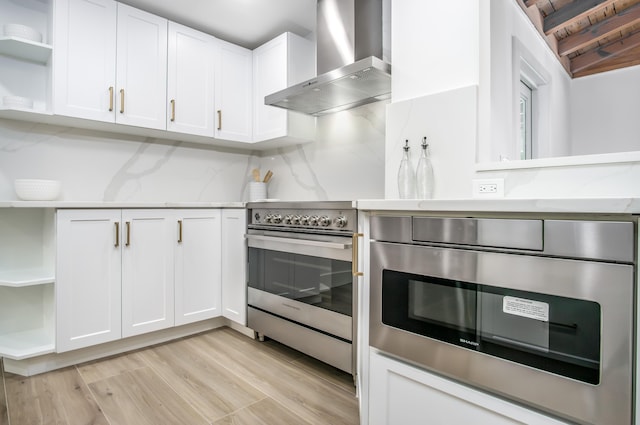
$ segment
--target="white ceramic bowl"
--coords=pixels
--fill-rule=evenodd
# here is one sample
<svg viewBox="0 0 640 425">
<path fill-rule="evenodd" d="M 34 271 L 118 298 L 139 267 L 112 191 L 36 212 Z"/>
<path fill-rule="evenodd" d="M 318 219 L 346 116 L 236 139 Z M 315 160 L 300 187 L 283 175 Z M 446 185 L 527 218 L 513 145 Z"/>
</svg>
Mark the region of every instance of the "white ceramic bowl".
<svg viewBox="0 0 640 425">
<path fill-rule="evenodd" d="M 54 180 L 26 179 L 16 179 L 14 183 L 14 188 L 19 199 L 27 201 L 49 201 L 57 199 L 59 197 L 61 190 L 61 182 Z"/>
<path fill-rule="evenodd" d="M 13 24 L 4 24 L 4 35 L 7 37 L 17 37 L 40 43 L 42 40 L 42 34 L 36 30 L 30 27 L 24 25 L 11 23 Z"/>
<path fill-rule="evenodd" d="M 3 98 L 3 104 L 5 107 L 16 108 L 20 108 L 33 109 L 33 100 L 25 97 L 16 96 L 8 95 L 4 95 Z"/>
</svg>

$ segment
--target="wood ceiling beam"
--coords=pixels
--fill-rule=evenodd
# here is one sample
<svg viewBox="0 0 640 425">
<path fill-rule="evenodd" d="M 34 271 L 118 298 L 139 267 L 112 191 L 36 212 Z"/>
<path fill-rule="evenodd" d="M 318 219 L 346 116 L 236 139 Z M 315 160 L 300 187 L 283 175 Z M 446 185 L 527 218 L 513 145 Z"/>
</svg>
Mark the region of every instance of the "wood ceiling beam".
<svg viewBox="0 0 640 425">
<path fill-rule="evenodd" d="M 558 53 L 561 57 L 567 55 L 614 34 L 634 25 L 640 22 L 640 3 L 637 4 L 622 11 L 602 21 L 597 23 L 563 39 L 558 42 Z"/>
<path fill-rule="evenodd" d="M 620 40 L 613 42 L 590 51 L 582 55 L 576 57 L 571 60 L 571 73 L 575 75 L 582 71 L 595 66 L 605 61 L 616 58 L 633 49 L 640 46 L 640 30 Z"/>
<path fill-rule="evenodd" d="M 538 3 L 543 0 L 524 0 L 524 3 L 526 7 L 534 6 L 538 4 Z"/>
<path fill-rule="evenodd" d="M 615 2 L 615 0 L 580 0 L 569 4 L 550 14 L 544 19 L 544 33 L 548 35 L 562 28 L 572 24 L 588 16 L 589 15 L 609 6 Z"/>
<path fill-rule="evenodd" d="M 573 77 L 576 78 L 619 69 L 632 66 L 640 65 L 640 46 L 639 46 L 613 59 L 606 60 L 597 65 L 583 70 L 574 74 Z"/>
</svg>

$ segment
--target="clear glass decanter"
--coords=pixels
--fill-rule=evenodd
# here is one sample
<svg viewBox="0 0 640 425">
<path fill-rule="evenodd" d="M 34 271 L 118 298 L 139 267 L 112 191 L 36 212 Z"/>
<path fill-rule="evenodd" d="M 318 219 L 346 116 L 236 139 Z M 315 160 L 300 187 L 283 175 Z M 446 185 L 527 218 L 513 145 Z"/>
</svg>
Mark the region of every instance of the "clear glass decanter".
<svg viewBox="0 0 640 425">
<path fill-rule="evenodd" d="M 422 152 L 416 170 L 417 192 L 417 197 L 420 199 L 430 199 L 433 197 L 434 185 L 434 174 L 426 137 L 424 137 L 422 144 Z"/>
<path fill-rule="evenodd" d="M 404 150 L 398 173 L 398 186 L 400 199 L 411 199 L 415 198 L 415 175 L 410 161 L 408 140 L 406 140 L 403 149 Z"/>
</svg>

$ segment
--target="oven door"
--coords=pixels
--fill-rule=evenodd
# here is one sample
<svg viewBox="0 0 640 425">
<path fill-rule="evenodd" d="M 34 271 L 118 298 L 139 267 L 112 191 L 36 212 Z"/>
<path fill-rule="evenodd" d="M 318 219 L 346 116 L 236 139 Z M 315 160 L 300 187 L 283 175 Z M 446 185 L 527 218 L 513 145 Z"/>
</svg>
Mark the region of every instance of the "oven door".
<svg viewBox="0 0 640 425">
<path fill-rule="evenodd" d="M 352 266 L 352 238 L 349 237 L 255 230 L 246 235 L 249 249 L 249 259 L 248 304 L 263 311 L 274 314 L 322 331 L 349 341 L 352 341 L 352 320 L 354 293 Z"/>
<path fill-rule="evenodd" d="M 634 266 L 627 265 L 458 249 L 376 242 L 371 242 L 371 346 L 418 364 L 434 371 L 571 420 L 587 423 L 631 423 L 632 407 L 633 288 Z"/>
</svg>

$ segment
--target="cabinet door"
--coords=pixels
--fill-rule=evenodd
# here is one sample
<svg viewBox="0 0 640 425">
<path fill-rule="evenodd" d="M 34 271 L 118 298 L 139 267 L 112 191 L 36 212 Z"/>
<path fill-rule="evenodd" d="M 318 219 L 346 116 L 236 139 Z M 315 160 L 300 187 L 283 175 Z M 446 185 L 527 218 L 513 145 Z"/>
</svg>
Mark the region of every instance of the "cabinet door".
<svg viewBox="0 0 640 425">
<path fill-rule="evenodd" d="M 244 235 L 246 230 L 246 209 L 223 209 L 222 214 L 222 303 L 224 316 L 246 327 L 246 314 L 247 304 L 246 293 L 247 281 L 246 277 L 247 265 L 247 248 Z"/>
<path fill-rule="evenodd" d="M 176 230 L 175 223 L 170 210 L 122 210 L 123 230 L 122 269 L 122 337 L 127 337 L 174 326 L 174 249 Z"/>
<path fill-rule="evenodd" d="M 55 290 L 56 294 L 56 332 L 57 352 L 63 352 L 119 339 L 121 335 L 121 237 L 119 233 L 120 210 L 63 210 L 57 212 L 57 257 Z"/>
<path fill-rule="evenodd" d="M 177 245 L 175 253 L 175 325 L 180 325 L 219 316 L 220 312 L 221 284 L 221 246 L 220 242 L 221 226 L 221 210 L 178 210 L 178 226 Z"/>
<path fill-rule="evenodd" d="M 166 94 L 167 58 L 167 20 L 123 4 L 118 4 L 117 17 L 117 78 L 116 85 L 117 111 L 115 120 L 118 123 L 156 129 L 166 129 Z"/>
<path fill-rule="evenodd" d="M 167 130 L 191 134 L 213 137 L 214 133 L 214 72 L 215 38 L 211 36 L 170 21 L 169 26 L 168 57 L 168 95 Z"/>
<path fill-rule="evenodd" d="M 114 99 L 116 67 L 116 2 L 111 0 L 55 0 L 54 5 L 55 10 L 54 25 L 54 46 L 53 93 L 54 113 L 69 116 L 109 122 L 114 122 Z"/>
<path fill-rule="evenodd" d="M 372 351 L 370 359 L 369 424 L 374 425 L 398 424 L 415 425 L 427 423 L 440 424 L 515 425 L 527 424 L 532 425 L 561 425 L 566 423 L 463 385 Z"/>
<path fill-rule="evenodd" d="M 224 41 L 218 40 L 218 64 L 216 74 L 216 115 L 217 123 L 215 137 L 228 140 L 248 142 L 252 140 L 252 61 L 252 51 Z"/>
<path fill-rule="evenodd" d="M 264 104 L 264 97 L 287 87 L 287 33 L 280 36 L 257 48 L 253 52 L 253 62 L 254 118 L 253 122 L 254 128 L 253 137 L 254 141 L 259 141 L 284 136 L 287 130 L 287 111 L 283 109 Z"/>
</svg>

